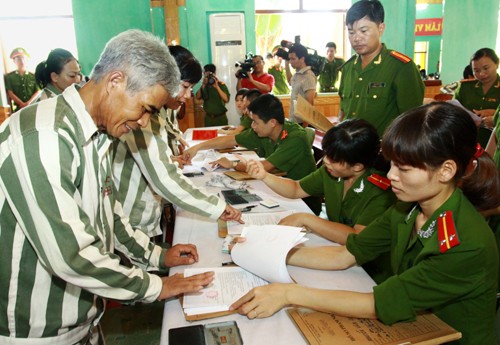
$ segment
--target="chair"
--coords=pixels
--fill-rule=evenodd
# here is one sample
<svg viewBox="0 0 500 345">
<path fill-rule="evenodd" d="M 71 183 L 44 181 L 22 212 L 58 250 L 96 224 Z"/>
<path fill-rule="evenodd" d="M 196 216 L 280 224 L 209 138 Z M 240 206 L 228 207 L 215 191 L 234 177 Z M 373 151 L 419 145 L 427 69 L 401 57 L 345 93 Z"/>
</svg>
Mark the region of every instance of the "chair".
<svg viewBox="0 0 500 345">
<path fill-rule="evenodd" d="M 305 127 L 306 132 L 308 141 L 311 146 L 313 145 L 316 133 L 315 134 L 315 129 L 311 127 Z"/>
<path fill-rule="evenodd" d="M 437 94 L 433 97 L 435 101 L 446 101 L 454 99 L 452 94 L 447 94 L 439 93 L 441 94 Z"/>
</svg>

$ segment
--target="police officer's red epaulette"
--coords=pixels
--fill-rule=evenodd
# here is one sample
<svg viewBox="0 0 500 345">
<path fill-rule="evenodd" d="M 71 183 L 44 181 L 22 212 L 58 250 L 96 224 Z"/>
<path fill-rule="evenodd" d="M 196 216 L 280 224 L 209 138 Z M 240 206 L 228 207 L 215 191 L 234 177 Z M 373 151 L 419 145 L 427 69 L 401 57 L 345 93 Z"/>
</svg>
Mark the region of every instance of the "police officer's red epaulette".
<svg viewBox="0 0 500 345">
<path fill-rule="evenodd" d="M 397 51 L 392 50 L 391 52 L 390 50 L 390 55 L 401 61 L 405 63 L 412 61 L 413 60 L 409 57 Z"/>
<path fill-rule="evenodd" d="M 451 211 L 446 211 L 441 213 L 438 219 L 438 240 L 440 252 L 444 253 L 448 250 L 460 244 L 458 236 Z"/>
<path fill-rule="evenodd" d="M 380 188 L 384 190 L 387 190 L 391 185 L 391 183 L 389 179 L 385 177 L 373 173 L 366 179 L 370 182 Z"/>
</svg>

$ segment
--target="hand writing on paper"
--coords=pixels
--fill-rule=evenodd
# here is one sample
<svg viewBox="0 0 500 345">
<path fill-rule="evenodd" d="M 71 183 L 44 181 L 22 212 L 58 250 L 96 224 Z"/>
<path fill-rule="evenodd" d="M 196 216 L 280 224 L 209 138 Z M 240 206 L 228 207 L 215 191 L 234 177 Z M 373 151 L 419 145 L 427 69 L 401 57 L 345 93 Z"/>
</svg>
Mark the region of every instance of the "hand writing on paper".
<svg viewBox="0 0 500 345">
<path fill-rule="evenodd" d="M 172 267 L 182 265 L 189 265 L 199 261 L 199 259 L 196 246 L 192 244 L 177 244 L 167 250 L 164 261 L 165 266 Z"/>
<path fill-rule="evenodd" d="M 186 163 L 182 158 L 182 156 L 171 156 L 171 159 L 173 163 L 178 163 L 179 168 L 182 169 Z"/>
<path fill-rule="evenodd" d="M 223 158 L 220 158 L 215 161 L 209 162 L 212 168 L 217 169 L 215 168 L 221 167 L 225 169 L 231 169 L 233 166 L 233 162 L 227 158 L 225 157 L 221 157 Z"/>
<path fill-rule="evenodd" d="M 240 314 L 245 315 L 250 319 L 263 318 L 271 316 L 290 303 L 287 300 L 287 291 L 293 287 L 293 284 L 284 284 L 274 283 L 254 288 L 230 306 L 229 310 L 237 310 Z"/>
<path fill-rule="evenodd" d="M 198 151 L 198 150 L 196 147 L 197 145 L 194 146 L 189 148 L 183 151 L 182 155 L 182 159 L 187 163 L 185 164 L 190 164 L 192 159 L 193 158 L 195 157 Z"/>
<path fill-rule="evenodd" d="M 179 273 L 169 277 L 162 277 L 163 286 L 160 294 L 157 300 L 162 300 L 168 298 L 181 294 L 191 292 L 198 292 L 213 281 L 214 277 L 214 272 L 207 272 L 201 274 L 195 275 L 185 278 Z"/>
<path fill-rule="evenodd" d="M 236 221 L 240 223 L 240 224 L 244 224 L 244 222 L 241 217 L 241 211 L 235 208 L 228 204 L 227 204 L 225 209 L 219 218 L 222 220 L 227 221 Z"/>
<path fill-rule="evenodd" d="M 260 161 L 253 160 L 249 160 L 246 165 L 246 172 L 253 178 L 260 180 L 264 179 L 266 177 L 267 173 L 266 169 Z"/>
</svg>

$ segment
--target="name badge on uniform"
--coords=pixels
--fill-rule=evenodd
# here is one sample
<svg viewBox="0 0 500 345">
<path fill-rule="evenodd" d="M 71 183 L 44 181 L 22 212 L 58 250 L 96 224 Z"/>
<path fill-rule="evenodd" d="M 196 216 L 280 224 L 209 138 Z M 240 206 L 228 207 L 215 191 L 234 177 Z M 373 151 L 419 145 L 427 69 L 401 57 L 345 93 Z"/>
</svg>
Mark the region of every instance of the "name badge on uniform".
<svg viewBox="0 0 500 345">
<path fill-rule="evenodd" d="M 385 82 L 372 82 L 370 83 L 369 84 L 369 88 L 383 88 L 387 85 L 386 84 Z"/>
</svg>

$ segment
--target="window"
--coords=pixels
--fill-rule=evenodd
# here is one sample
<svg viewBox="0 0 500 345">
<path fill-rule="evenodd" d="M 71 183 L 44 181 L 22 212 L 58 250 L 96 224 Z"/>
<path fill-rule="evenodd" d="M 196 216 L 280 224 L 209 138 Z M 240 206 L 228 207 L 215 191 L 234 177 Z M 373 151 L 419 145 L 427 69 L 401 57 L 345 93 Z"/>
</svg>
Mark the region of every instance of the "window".
<svg viewBox="0 0 500 345">
<path fill-rule="evenodd" d="M 351 0 L 255 0 L 256 16 L 256 28 L 257 54 L 264 56 L 268 53 L 283 40 L 294 41 L 296 36 L 300 36 L 300 43 L 312 50 L 316 50 L 318 54 L 324 56 L 326 43 L 332 41 L 337 44 L 337 56 L 345 58 L 350 56 L 350 46 L 346 35 L 345 20 L 345 13 L 351 5 Z"/>
<path fill-rule="evenodd" d="M 419 65 L 421 70 L 422 69 L 427 70 L 428 49 L 429 43 L 428 41 L 417 41 L 415 42 L 414 55 L 414 61 L 417 66 Z"/>
<path fill-rule="evenodd" d="M 76 57 L 77 53 L 72 11 L 71 1 L 65 0 L 48 0 L 44 1 L 34 0 L 24 0 L 22 3 L 14 1 L 4 1 L 0 6 L 0 32 L 4 33 L 0 45 L 0 53 L 7 58 L 5 62 L 6 68 L 6 72 L 10 72 L 16 68 L 12 61 L 8 58 L 12 50 L 17 47 L 24 47 L 30 55 L 28 63 L 28 70 L 34 71 L 38 63 L 45 60 L 51 50 L 55 48 L 63 48 L 70 51 Z"/>
</svg>

